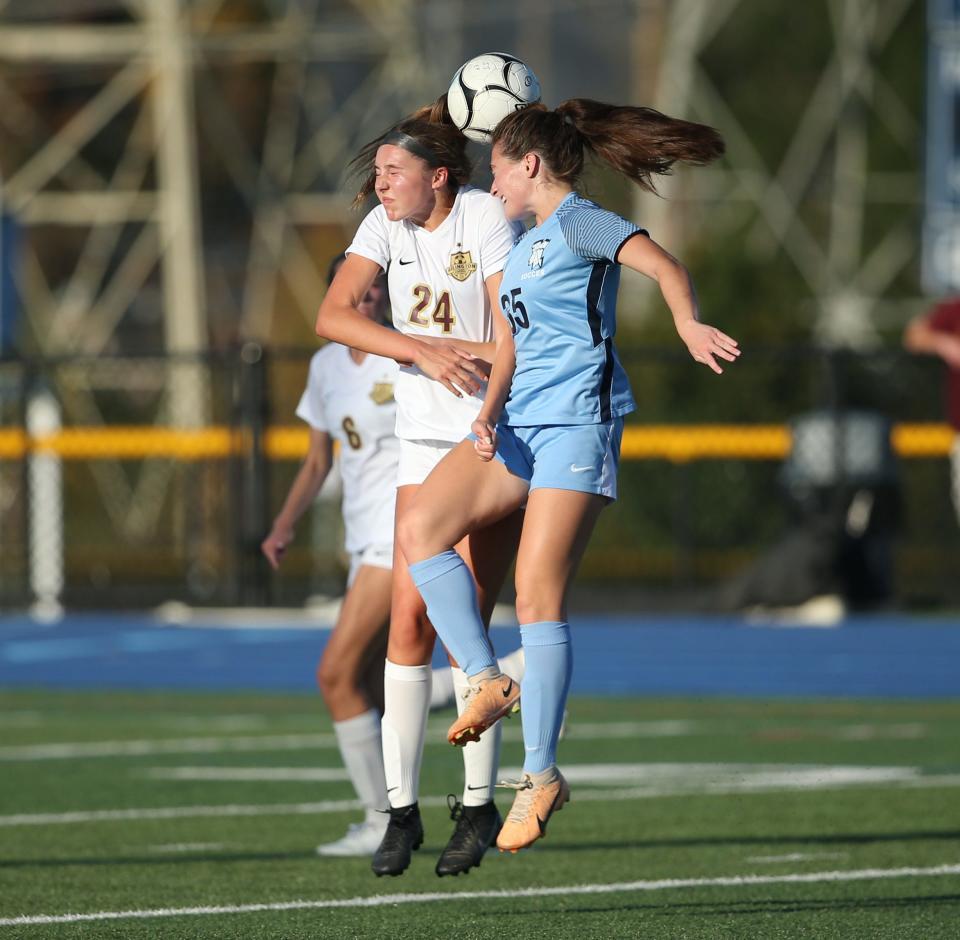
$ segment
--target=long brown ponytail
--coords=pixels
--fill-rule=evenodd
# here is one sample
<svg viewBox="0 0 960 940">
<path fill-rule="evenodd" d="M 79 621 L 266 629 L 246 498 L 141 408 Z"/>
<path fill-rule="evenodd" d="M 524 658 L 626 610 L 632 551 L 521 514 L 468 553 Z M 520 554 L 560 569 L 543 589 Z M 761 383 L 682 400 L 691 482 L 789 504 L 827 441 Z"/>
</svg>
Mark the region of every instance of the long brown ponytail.
<svg viewBox="0 0 960 940">
<path fill-rule="evenodd" d="M 348 166 L 353 175 L 365 174 L 354 200 L 354 207 L 360 206 L 374 190 L 376 181 L 374 163 L 377 149 L 385 143 L 396 143 L 426 162 L 430 168 L 446 167 L 448 171 L 448 186 L 454 191 L 470 180 L 472 166 L 466 152 L 467 140 L 451 120 L 445 93 L 433 103 L 422 107 L 363 146 Z"/>
<path fill-rule="evenodd" d="M 585 148 L 589 149 L 601 159 L 648 191 L 656 192 L 652 177 L 656 174 L 667 174 L 675 162 L 703 165 L 722 155 L 725 148 L 721 135 L 713 127 L 670 117 L 650 108 L 611 105 L 588 99 L 570 99 L 551 111 L 541 104 L 532 105 L 504 118 L 493 131 L 493 141 L 508 159 L 515 160 L 532 151 L 539 154 L 554 177 L 574 187 L 583 171 Z"/>
</svg>

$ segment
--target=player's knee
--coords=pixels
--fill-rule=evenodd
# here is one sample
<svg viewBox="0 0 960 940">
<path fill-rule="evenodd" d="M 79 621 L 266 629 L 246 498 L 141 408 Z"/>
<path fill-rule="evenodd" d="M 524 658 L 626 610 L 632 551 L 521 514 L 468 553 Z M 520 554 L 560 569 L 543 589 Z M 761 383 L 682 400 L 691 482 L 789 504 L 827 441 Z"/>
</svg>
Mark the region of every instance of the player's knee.
<svg viewBox="0 0 960 940">
<path fill-rule="evenodd" d="M 533 623 L 560 619 L 560 613 L 562 606 L 562 598 L 555 597 L 553 592 L 541 586 L 531 584 L 527 585 L 518 584 L 515 604 L 517 620 L 521 624 Z"/>
<path fill-rule="evenodd" d="M 426 518 L 426 513 L 413 506 L 408 509 L 396 522 L 396 537 L 401 551 L 409 562 L 412 559 L 419 559 L 424 550 L 423 545 L 431 527 Z"/>
<path fill-rule="evenodd" d="M 329 705 L 337 701 L 341 695 L 353 685 L 353 677 L 344 670 L 342 664 L 330 661 L 324 656 L 317 666 L 316 677 L 319 690 L 325 702 Z"/>
<path fill-rule="evenodd" d="M 421 603 L 415 603 L 406 608 L 394 608 L 391 623 L 388 648 L 388 657 L 393 661 L 413 662 L 428 661 L 435 641 L 435 635 Z"/>
</svg>

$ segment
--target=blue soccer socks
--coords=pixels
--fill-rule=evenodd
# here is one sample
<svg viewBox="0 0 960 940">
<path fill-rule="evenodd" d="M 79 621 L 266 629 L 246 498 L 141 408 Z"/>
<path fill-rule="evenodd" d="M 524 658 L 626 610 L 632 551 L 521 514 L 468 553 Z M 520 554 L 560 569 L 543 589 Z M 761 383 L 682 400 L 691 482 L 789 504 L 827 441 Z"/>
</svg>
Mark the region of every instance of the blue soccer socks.
<svg viewBox="0 0 960 940">
<path fill-rule="evenodd" d="M 521 625 L 520 629 L 526 667 L 522 683 L 521 712 L 525 753 L 524 772 L 533 774 L 543 772 L 556 763 L 556 752 L 572 671 L 572 644 L 569 624 L 565 622 L 547 621 Z"/>
<path fill-rule="evenodd" d="M 452 549 L 408 566 L 410 573 L 426 604 L 428 616 L 446 648 L 452 654 L 461 670 L 470 678 L 488 669 L 494 669 L 493 676 L 499 672 L 497 662 L 484 629 L 479 610 L 474 579 L 460 555 Z"/>
</svg>

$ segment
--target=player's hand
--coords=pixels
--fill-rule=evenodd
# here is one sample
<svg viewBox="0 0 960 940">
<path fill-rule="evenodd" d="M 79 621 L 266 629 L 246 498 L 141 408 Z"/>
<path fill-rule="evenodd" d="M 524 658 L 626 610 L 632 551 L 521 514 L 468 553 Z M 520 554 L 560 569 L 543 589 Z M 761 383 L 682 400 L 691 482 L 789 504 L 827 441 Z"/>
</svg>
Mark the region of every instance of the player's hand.
<svg viewBox="0 0 960 940">
<path fill-rule="evenodd" d="M 693 359 L 706 365 L 718 374 L 722 374 L 723 370 L 717 360 L 719 358 L 733 363 L 741 355 L 737 341 L 716 328 L 691 319 L 684 322 L 677 328 L 680 336 L 686 345 Z"/>
<path fill-rule="evenodd" d="M 471 430 L 475 437 L 474 446 L 477 456 L 484 461 L 490 461 L 496 453 L 497 441 L 496 429 L 494 425 L 485 420 L 477 419 L 472 423 Z"/>
<path fill-rule="evenodd" d="M 294 534 L 292 529 L 275 526 L 261 544 L 261 550 L 274 570 L 278 570 L 282 559 L 288 546 L 293 539 Z"/>
<path fill-rule="evenodd" d="M 471 354 L 452 345 L 434 346 L 420 342 L 420 351 L 414 362 L 421 372 L 445 386 L 451 393 L 460 398 L 465 394 L 474 395 L 478 392 L 484 379 L 483 373 Z"/>
</svg>

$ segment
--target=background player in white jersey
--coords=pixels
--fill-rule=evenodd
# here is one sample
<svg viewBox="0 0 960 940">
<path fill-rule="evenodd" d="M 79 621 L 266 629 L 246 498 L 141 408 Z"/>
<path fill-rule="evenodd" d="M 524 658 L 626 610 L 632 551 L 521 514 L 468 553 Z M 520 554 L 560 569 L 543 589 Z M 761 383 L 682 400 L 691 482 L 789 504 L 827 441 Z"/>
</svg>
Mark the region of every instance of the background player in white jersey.
<svg viewBox="0 0 960 940">
<path fill-rule="evenodd" d="M 492 358 L 495 321 L 492 305 L 497 299 L 502 268 L 516 234 L 497 199 L 465 184 L 471 175 L 464 136 L 450 123 L 443 98 L 398 125 L 363 149 L 354 162 L 366 176 L 357 201 L 375 192 L 381 204 L 366 216 L 318 313 L 317 331 L 319 335 L 402 362 L 396 390 L 400 444 L 397 501 L 398 519 L 438 460 L 467 435 L 483 401 L 479 393 L 487 375 L 480 357 Z M 418 805 L 419 776 L 429 696 L 430 659 L 436 636 L 401 555 L 395 552 L 390 634 L 385 672 L 385 710 L 382 728 L 385 766 L 391 808 L 390 824 L 371 866 L 377 875 L 399 875 L 424 838 Z M 497 736 L 491 735 L 464 751 L 465 783 L 461 805 L 452 807 L 457 826 L 436 867 L 438 875 L 457 874 L 479 864 L 502 824 L 493 799 L 499 748 Z M 486 625 L 511 560 L 519 531 L 519 513 L 476 530 L 459 547 L 476 581 L 482 620 Z M 387 270 L 395 331 L 376 325 L 359 314 L 357 305 L 381 270 Z M 455 672 L 459 704 L 471 690 L 464 675 Z M 507 678 L 508 691 L 517 684 Z"/>
<path fill-rule="evenodd" d="M 398 442 L 394 434 L 395 414 L 394 389 L 399 368 L 394 360 L 372 355 L 337 344 L 329 344 L 312 356 L 307 385 L 296 412 L 310 427 L 308 453 L 261 549 L 275 570 L 293 538 L 296 523 L 313 502 L 332 466 L 334 441 L 339 442 L 346 549 L 351 558 L 343 604 L 317 669 L 318 686 L 331 715 L 342 759 L 365 812 L 365 821 L 350 826 L 344 838 L 317 848 L 321 855 L 372 855 L 382 838 L 387 824 L 387 799 L 381 749 L 380 718 L 383 706 L 383 668 L 390 603 L 395 489 Z M 372 322 L 382 322 L 388 308 L 385 278 L 374 279 L 357 306 L 361 314 Z M 330 280 L 344 259 L 342 255 L 331 264 Z"/>
<path fill-rule="evenodd" d="M 569 787 L 556 766 L 556 748 L 573 664 L 565 597 L 602 507 L 616 498 L 616 475 L 623 416 L 635 408 L 628 381 L 613 350 L 616 292 L 621 264 L 655 279 L 693 358 L 720 373 L 719 360 L 734 361 L 740 352 L 734 339 L 701 322 L 688 271 L 633 224 L 580 197 L 575 191 L 587 149 L 642 186 L 652 190 L 651 174 L 666 172 L 678 159 L 702 164 L 724 152 L 721 138 L 712 128 L 673 119 L 646 108 L 617 107 L 576 98 L 551 111 L 536 104 L 505 118 L 493 132 L 493 193 L 500 197 L 510 219 L 533 215 L 536 225 L 514 246 L 504 270 L 499 303 L 511 331 L 498 345 L 485 402 L 473 427 L 475 442 L 464 441 L 435 469 L 397 525 L 397 538 L 438 633 L 479 691 L 447 735 L 452 742 L 484 732 L 503 714 L 500 671 L 485 645 L 471 580 L 454 548 L 466 531 L 504 517 L 527 502 L 516 567 L 517 613 L 527 666 L 523 681 L 524 772 L 515 801 L 496 842 L 502 850 L 517 851 L 541 837 L 551 814 L 569 799 Z"/>
</svg>

